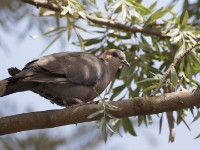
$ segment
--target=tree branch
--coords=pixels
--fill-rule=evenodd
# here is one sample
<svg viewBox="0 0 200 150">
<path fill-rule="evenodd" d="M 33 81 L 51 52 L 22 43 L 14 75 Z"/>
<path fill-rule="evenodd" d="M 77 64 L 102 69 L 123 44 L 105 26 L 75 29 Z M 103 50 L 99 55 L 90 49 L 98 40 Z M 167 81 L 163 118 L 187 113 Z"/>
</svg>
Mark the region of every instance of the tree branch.
<svg viewBox="0 0 200 150">
<path fill-rule="evenodd" d="M 160 80 L 160 81 L 155 89 L 151 94 L 151 96 L 155 96 L 158 91 L 167 77 L 168 77 L 170 73 L 172 68 L 177 65 L 180 60 L 184 57 L 192 50 L 196 47 L 200 45 L 200 41 L 196 43 L 187 49 L 177 57 L 175 58 L 166 71 L 163 75 L 161 79 Z"/>
<path fill-rule="evenodd" d="M 33 5 L 37 7 L 41 7 L 46 8 L 50 10 L 57 11 L 57 12 L 61 12 L 62 8 L 61 10 L 61 7 L 55 4 L 53 4 L 49 2 L 47 1 L 49 0 L 21 0 L 22 2 L 27 3 Z"/>
<path fill-rule="evenodd" d="M 139 27 L 129 26 L 112 20 L 100 18 L 97 18 L 90 15 L 85 15 L 86 18 L 90 21 L 97 24 L 104 25 L 109 27 L 121 29 L 127 31 L 134 33 L 140 33 L 147 34 L 153 36 L 162 37 L 160 38 L 168 37 L 165 35 L 159 30 L 148 27 Z M 55 4 L 49 3 L 48 0 L 20 0 L 25 3 L 26 3 L 39 7 L 47 8 L 47 9 L 55 11 L 60 12 L 62 11 L 61 7 Z"/>
<path fill-rule="evenodd" d="M 29 130 L 38 129 L 51 128 L 66 125 L 94 121 L 99 119 L 103 116 L 101 114 L 93 118 L 86 118 L 91 114 L 95 112 L 103 109 L 101 103 L 99 104 L 90 104 L 77 107 L 57 110 L 52 110 L 37 112 L 27 113 L 10 116 L 0 118 L 0 135 L 2 135 L 19 132 Z M 142 115 L 155 114 L 163 112 L 172 111 L 192 107 L 200 103 L 200 89 L 192 91 L 185 91 L 169 93 L 160 96 L 154 97 L 139 97 L 128 100 L 108 102 L 122 109 L 118 111 L 108 110 L 112 115 L 118 118 L 133 116 Z"/>
</svg>

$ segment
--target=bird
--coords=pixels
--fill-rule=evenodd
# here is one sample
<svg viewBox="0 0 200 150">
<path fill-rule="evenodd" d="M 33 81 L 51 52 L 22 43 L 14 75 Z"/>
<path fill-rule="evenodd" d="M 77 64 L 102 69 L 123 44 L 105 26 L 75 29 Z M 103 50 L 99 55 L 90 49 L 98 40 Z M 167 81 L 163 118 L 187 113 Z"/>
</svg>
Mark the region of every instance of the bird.
<svg viewBox="0 0 200 150">
<path fill-rule="evenodd" d="M 84 104 L 91 101 L 98 96 L 103 92 L 114 77 L 117 70 L 121 68 L 125 65 L 130 66 L 126 59 L 124 52 L 116 49 L 112 49 L 104 51 L 99 57 L 89 53 L 81 52 L 61 52 L 41 57 L 30 62 L 26 64 L 22 70 L 15 67 L 8 68 L 8 73 L 12 76 L 0 81 L 0 97 L 12 94 L 17 92 L 30 91 L 38 94 L 43 97 L 60 106 L 66 107 L 73 106 L 79 104 Z"/>
</svg>

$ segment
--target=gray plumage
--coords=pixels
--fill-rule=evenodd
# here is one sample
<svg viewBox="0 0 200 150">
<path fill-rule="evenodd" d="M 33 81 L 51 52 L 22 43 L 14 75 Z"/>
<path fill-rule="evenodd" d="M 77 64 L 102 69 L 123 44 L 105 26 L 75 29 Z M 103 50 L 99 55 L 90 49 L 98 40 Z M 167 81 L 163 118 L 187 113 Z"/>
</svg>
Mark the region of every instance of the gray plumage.
<svg viewBox="0 0 200 150">
<path fill-rule="evenodd" d="M 124 64 L 129 65 L 127 61 L 124 53 L 118 50 L 112 49 L 105 52 L 99 56 L 96 56 L 88 53 L 76 52 L 70 52 L 72 53 L 65 52 L 57 53 L 39 58 L 39 59 L 30 62 L 21 70 L 14 68 L 9 68 L 8 71 L 12 77 L 0 81 L 0 97 L 11 94 L 17 92 L 27 91 L 29 90 L 38 94 L 50 100 L 51 102 L 61 106 L 70 106 L 78 103 L 82 103 L 89 102 L 102 93 L 114 76 L 117 70 Z"/>
</svg>

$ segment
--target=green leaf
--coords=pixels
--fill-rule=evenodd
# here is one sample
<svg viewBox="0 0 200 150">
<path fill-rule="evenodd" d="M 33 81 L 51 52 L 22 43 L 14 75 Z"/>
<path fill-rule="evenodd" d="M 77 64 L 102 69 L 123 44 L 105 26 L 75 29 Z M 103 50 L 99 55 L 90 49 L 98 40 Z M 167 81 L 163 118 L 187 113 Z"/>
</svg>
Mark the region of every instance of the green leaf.
<svg viewBox="0 0 200 150">
<path fill-rule="evenodd" d="M 151 24 L 153 22 L 160 17 L 161 11 L 162 13 L 163 8 L 161 8 L 159 9 L 149 17 L 150 18 L 146 21 L 145 25 Z"/>
<path fill-rule="evenodd" d="M 123 85 L 119 86 L 113 89 L 113 93 L 110 99 L 112 100 L 116 97 L 124 90 L 125 86 L 126 85 Z"/>
<path fill-rule="evenodd" d="M 115 133 L 120 135 L 122 137 L 121 133 L 120 132 L 121 123 L 121 119 L 116 118 L 116 119 L 113 120 L 112 124 L 112 128 L 115 132 Z M 111 135 L 112 135 L 112 134 L 111 133 Z"/>
<path fill-rule="evenodd" d="M 107 128 L 113 133 L 115 133 L 115 132 L 111 125 L 107 123 L 106 124 Z"/>
<path fill-rule="evenodd" d="M 175 58 L 179 57 L 179 55 L 185 51 L 185 45 L 183 44 L 177 51 L 175 55 Z"/>
<path fill-rule="evenodd" d="M 122 1 L 120 0 L 117 1 L 108 6 L 108 8 L 117 9 L 122 5 Z"/>
<path fill-rule="evenodd" d="M 41 53 L 40 55 L 43 55 L 55 42 L 63 35 L 61 34 L 60 34 L 54 38 L 49 44 Z"/>
<path fill-rule="evenodd" d="M 177 89 L 178 77 L 176 71 L 174 67 L 172 67 L 171 72 L 171 74 L 170 79 L 172 84 L 175 89 Z"/>
<path fill-rule="evenodd" d="M 106 117 L 108 117 L 110 119 L 115 119 L 117 118 L 110 113 L 106 112 L 105 115 L 106 113 Z"/>
<path fill-rule="evenodd" d="M 146 88 L 142 90 L 145 92 L 146 92 L 150 90 L 154 89 L 158 86 L 156 85 L 151 85 Z"/>
<path fill-rule="evenodd" d="M 71 22 L 69 17 L 67 17 L 67 27 L 68 37 L 68 41 L 69 41 L 71 36 L 71 32 L 73 25 Z"/>
<path fill-rule="evenodd" d="M 160 79 L 155 77 L 153 78 L 147 78 L 143 80 L 136 82 L 138 85 L 138 83 L 142 83 L 152 81 L 159 81 Z"/>
<path fill-rule="evenodd" d="M 157 5 L 157 1 L 154 2 L 154 3 L 150 5 L 149 10 L 151 10 L 152 11 L 155 7 Z"/>
<path fill-rule="evenodd" d="M 180 24 L 180 18 L 182 17 L 178 16 L 176 19 L 175 24 L 178 25 Z"/>
<path fill-rule="evenodd" d="M 171 38 L 170 40 L 172 43 L 173 44 L 177 44 L 177 42 L 179 42 L 182 38 L 182 34 L 180 34 L 176 36 Z"/>
<path fill-rule="evenodd" d="M 63 5 L 62 9 L 64 10 L 61 11 L 61 15 L 66 15 L 67 13 L 72 11 L 70 5 L 66 6 L 68 7 L 64 7 Z"/>
<path fill-rule="evenodd" d="M 174 5 L 170 6 L 163 10 L 163 7 L 162 7 L 156 11 L 156 12 L 152 14 L 146 22 L 145 25 L 146 25 L 150 24 L 154 22 L 158 19 L 164 16 L 166 13 L 171 12 L 171 11 L 174 6 L 172 6 Z"/>
<path fill-rule="evenodd" d="M 127 15 L 127 7 L 125 3 L 122 3 L 122 17 L 123 21 L 126 19 Z"/>
<path fill-rule="evenodd" d="M 186 10 L 182 19 L 180 20 L 182 21 L 181 24 L 182 26 L 186 26 L 187 25 L 188 17 L 189 19 L 188 11 Z"/>
<path fill-rule="evenodd" d="M 188 124 L 182 116 L 180 114 L 179 118 L 180 117 L 182 121 L 188 129 L 190 132 L 191 130 Z"/>
<path fill-rule="evenodd" d="M 96 45 L 102 42 L 102 39 L 100 38 L 92 38 L 94 39 L 90 39 L 84 40 L 84 44 L 85 46 L 89 46 Z"/>
<path fill-rule="evenodd" d="M 118 111 L 122 110 L 122 109 L 116 106 L 109 103 L 105 103 L 105 104 L 107 107 L 107 108 L 111 110 Z"/>
<path fill-rule="evenodd" d="M 149 9 L 143 6 L 137 2 L 136 2 L 132 0 L 125 0 L 132 4 L 132 7 L 136 9 L 137 11 L 144 12 L 149 12 L 150 13 Z"/>
<path fill-rule="evenodd" d="M 166 112 L 168 123 L 170 135 L 169 136 L 169 142 L 173 142 L 175 138 L 175 134 L 174 123 L 173 111 L 168 111 L 170 112 Z"/>
<path fill-rule="evenodd" d="M 161 117 L 159 123 L 159 134 L 161 134 L 162 127 L 163 119 L 163 114 L 162 112 Z"/>
<path fill-rule="evenodd" d="M 165 35 L 168 36 L 173 37 L 178 35 L 179 33 L 180 35 L 180 29 L 178 28 L 173 28 L 175 29 L 170 29 L 170 31 Z"/>
<path fill-rule="evenodd" d="M 107 141 L 107 134 L 106 125 L 106 121 L 103 121 L 103 122 L 101 126 L 101 130 L 102 136 L 104 140 L 105 144 Z"/>
<path fill-rule="evenodd" d="M 87 21 L 89 21 L 87 18 L 85 13 L 81 11 L 78 12 L 78 13 L 81 17 Z"/>
<path fill-rule="evenodd" d="M 137 136 L 137 135 L 133 127 L 133 125 L 129 118 L 127 117 L 128 118 L 123 118 L 122 120 L 122 124 L 125 132 L 129 132 L 131 135 L 136 136 Z"/>
<path fill-rule="evenodd" d="M 46 32 L 42 33 L 43 34 L 38 36 L 38 35 L 31 36 L 32 39 L 37 39 L 43 36 L 52 36 L 58 33 L 65 32 L 66 31 L 66 27 L 64 26 L 60 26 L 62 27 L 58 27 L 50 30 Z"/>
<path fill-rule="evenodd" d="M 85 52 L 85 48 L 83 40 L 81 36 L 77 30 L 78 29 L 74 28 L 76 34 L 79 40 L 80 45 L 81 47 L 81 51 L 84 52 Z"/>
<path fill-rule="evenodd" d="M 91 32 L 77 25 L 75 25 L 73 26 L 84 32 L 94 35 L 93 32 Z"/>
<path fill-rule="evenodd" d="M 199 119 L 200 117 L 200 112 L 198 112 L 196 116 L 194 118 L 192 122 L 193 123 Z"/>
<path fill-rule="evenodd" d="M 103 113 L 104 111 L 105 110 L 100 110 L 91 114 L 86 118 L 90 119 L 96 117 L 98 115 Z"/>
<path fill-rule="evenodd" d="M 146 116 L 148 117 L 148 123 L 151 124 L 152 124 L 152 119 L 151 115 Z"/>
<path fill-rule="evenodd" d="M 148 125 L 146 119 L 146 115 L 141 115 L 139 116 L 138 117 L 138 124 L 139 126 L 143 123 L 141 122 L 144 122 L 146 126 Z"/>
<path fill-rule="evenodd" d="M 196 139 L 200 138 L 200 133 L 199 135 L 194 138 Z"/>
<path fill-rule="evenodd" d="M 98 9 L 98 7 L 96 5 L 96 1 L 94 0 L 87 0 L 90 5 L 92 6 L 96 9 Z"/>
</svg>

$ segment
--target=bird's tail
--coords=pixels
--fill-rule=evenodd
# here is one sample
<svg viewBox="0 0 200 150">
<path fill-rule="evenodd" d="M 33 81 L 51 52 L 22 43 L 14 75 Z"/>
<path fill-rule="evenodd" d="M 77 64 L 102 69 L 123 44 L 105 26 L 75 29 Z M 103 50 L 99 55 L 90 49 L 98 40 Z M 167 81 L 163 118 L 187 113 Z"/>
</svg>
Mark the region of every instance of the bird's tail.
<svg viewBox="0 0 200 150">
<path fill-rule="evenodd" d="M 5 96 L 6 91 L 8 84 L 8 80 L 5 79 L 5 80 L 0 81 L 0 97 Z"/>
<path fill-rule="evenodd" d="M 0 82 L 0 97 L 7 95 L 9 94 L 7 93 L 11 93 L 10 94 L 12 93 L 10 92 L 8 92 L 9 80 L 10 79 L 13 77 L 5 79 L 1 81 Z M 18 73 L 22 71 L 17 68 L 13 67 L 12 67 L 8 69 L 8 73 L 12 76 L 16 75 Z"/>
<path fill-rule="evenodd" d="M 1 97 L 17 92 L 25 91 L 30 89 L 30 88 L 34 86 L 35 85 L 30 83 L 24 82 L 19 81 L 23 78 L 16 76 L 14 76 L 21 72 L 22 71 L 16 68 L 12 67 L 13 68 L 9 68 L 8 70 L 9 74 L 13 77 L 10 77 L 1 81 L 0 82 L 0 97 Z"/>
</svg>

